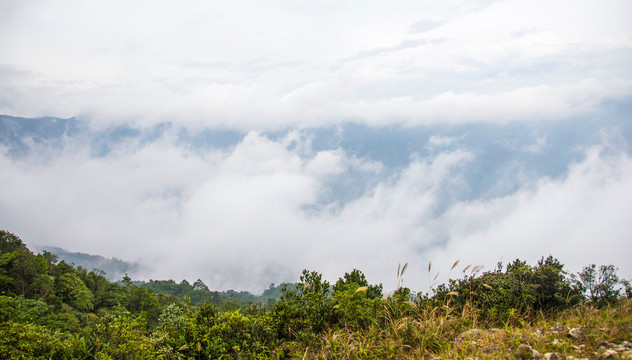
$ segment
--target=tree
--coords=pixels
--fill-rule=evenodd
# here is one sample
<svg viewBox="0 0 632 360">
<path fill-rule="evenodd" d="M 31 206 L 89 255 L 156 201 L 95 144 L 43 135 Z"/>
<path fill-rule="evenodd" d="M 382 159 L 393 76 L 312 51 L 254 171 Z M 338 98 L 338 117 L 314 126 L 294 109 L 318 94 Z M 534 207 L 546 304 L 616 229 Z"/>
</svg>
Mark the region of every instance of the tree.
<svg viewBox="0 0 632 360">
<path fill-rule="evenodd" d="M 57 286 L 58 292 L 63 301 L 78 310 L 83 311 L 88 311 L 93 309 L 94 296 L 84 283 L 75 273 L 67 273 L 58 278 L 58 284 Z"/>
<path fill-rule="evenodd" d="M 46 260 L 42 257 L 36 257 L 26 248 L 16 246 L 15 250 L 0 255 L 0 290 L 6 294 L 14 294 L 29 297 L 33 297 L 38 291 L 34 283 L 40 276 L 46 274 L 48 270 L 48 266 Z"/>
<path fill-rule="evenodd" d="M 577 289 L 583 293 L 587 294 L 590 300 L 596 303 L 603 304 L 612 302 L 618 298 L 620 290 L 615 287 L 619 284 L 619 279 L 616 273 L 617 269 L 612 265 L 601 265 L 598 270 L 595 264 L 584 267 L 579 274 L 579 279 L 575 284 Z"/>
<path fill-rule="evenodd" d="M 197 279 L 193 284 L 193 290 L 198 291 L 203 291 L 210 292 L 209 288 L 207 287 L 201 279 Z"/>
<path fill-rule="evenodd" d="M 620 281 L 625 295 L 628 299 L 632 299 L 632 285 L 630 281 L 625 279 L 623 279 Z"/>
<path fill-rule="evenodd" d="M 335 318 L 334 313 L 335 300 L 330 296 L 330 284 L 322 279 L 322 275 L 314 271 L 303 270 L 299 283 L 295 286 L 287 286 L 283 288 L 280 301 L 275 304 L 272 310 L 273 316 L 277 323 L 279 336 L 286 339 L 293 339 L 298 338 L 306 342 L 316 341 L 317 335 L 330 326 Z"/>
<path fill-rule="evenodd" d="M 579 302 L 579 297 L 576 291 L 574 291 L 563 270 L 563 265 L 556 259 L 549 255 L 545 260 L 543 256 L 533 271 L 530 282 L 538 286 L 536 294 L 536 310 L 546 310 L 554 308 L 561 308 L 567 305 Z"/>
<path fill-rule="evenodd" d="M 94 295 L 94 309 L 95 311 L 101 308 L 113 307 L 121 302 L 122 295 L 120 291 L 120 286 L 116 283 L 111 283 L 103 276 L 103 272 L 99 270 L 89 272 L 82 280 Z"/>
<path fill-rule="evenodd" d="M 52 253 L 45 250 L 43 250 L 41 254 L 48 262 L 50 264 L 56 264 L 58 261 L 58 256 Z"/>
<path fill-rule="evenodd" d="M 358 287 L 367 287 L 366 292 L 366 297 L 370 299 L 382 298 L 382 290 L 383 288 L 381 284 L 377 285 L 370 285 L 366 279 L 365 275 L 360 271 L 355 269 L 349 273 L 345 273 L 345 275 L 337 281 L 333 288 L 334 294 L 338 292 L 344 291 L 349 288 L 353 288 L 354 292 Z"/>
<path fill-rule="evenodd" d="M 127 309 L 133 313 L 139 313 L 151 324 L 156 324 L 158 320 L 161 311 L 159 303 L 154 293 L 147 289 L 142 287 L 132 286 L 129 291 L 125 300 Z"/>
<path fill-rule="evenodd" d="M 12 233 L 2 230 L 0 230 L 0 254 L 5 253 L 12 252 L 18 249 L 26 249 L 25 245 L 20 238 Z"/>
<path fill-rule="evenodd" d="M 337 318 L 337 322 L 341 323 L 343 327 L 354 327 L 365 328 L 372 324 L 374 324 L 377 318 L 377 310 L 381 308 L 380 303 L 382 295 L 382 285 L 370 285 L 361 271 L 355 269 L 350 273 L 345 273 L 344 277 L 339 279 L 333 287 L 333 295 L 336 302 L 335 306 Z"/>
</svg>

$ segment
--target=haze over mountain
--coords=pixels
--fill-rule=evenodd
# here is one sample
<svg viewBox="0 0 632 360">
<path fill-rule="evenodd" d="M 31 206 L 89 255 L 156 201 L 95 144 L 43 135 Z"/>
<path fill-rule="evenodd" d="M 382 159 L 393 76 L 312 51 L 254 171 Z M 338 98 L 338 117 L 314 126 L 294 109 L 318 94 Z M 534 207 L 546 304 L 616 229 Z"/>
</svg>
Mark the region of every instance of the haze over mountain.
<svg viewBox="0 0 632 360">
<path fill-rule="evenodd" d="M 44 247 L 42 248 L 35 248 L 31 251 L 38 253 L 43 251 L 47 251 L 57 256 L 57 261 L 64 261 L 68 264 L 81 267 L 89 272 L 96 269 L 101 271 L 101 274 L 111 281 L 119 281 L 127 274 L 133 274 L 138 273 L 139 264 L 127 262 L 116 258 L 106 258 L 102 256 L 88 254 L 77 252 L 70 252 L 64 249 L 56 247 Z"/>
<path fill-rule="evenodd" d="M 0 227 L 17 234 L 27 243 L 141 262 L 138 278 L 203 280 L 211 289 L 263 290 L 272 282 L 295 281 L 304 267 L 335 277 L 356 267 L 364 271 L 370 281 L 394 288 L 397 264 L 409 262 L 407 286 L 426 289 L 428 261 L 445 273 L 456 259 L 492 268 L 500 260 L 525 259 L 532 263 L 541 256 L 554 255 L 572 271 L 591 263 L 618 265 L 621 277 L 631 277 L 632 162 L 630 144 L 632 137 L 632 27 L 625 14 L 632 13 L 632 5 L 626 1 L 567 1 L 555 2 L 506 0 L 485 2 L 451 1 L 439 4 L 404 2 L 399 5 L 321 2 L 263 4 L 245 1 L 178 5 L 158 0 L 149 7 L 117 1 L 89 5 L 76 1 L 2 3 L 0 13 L 0 115 L 0 193 Z"/>
</svg>

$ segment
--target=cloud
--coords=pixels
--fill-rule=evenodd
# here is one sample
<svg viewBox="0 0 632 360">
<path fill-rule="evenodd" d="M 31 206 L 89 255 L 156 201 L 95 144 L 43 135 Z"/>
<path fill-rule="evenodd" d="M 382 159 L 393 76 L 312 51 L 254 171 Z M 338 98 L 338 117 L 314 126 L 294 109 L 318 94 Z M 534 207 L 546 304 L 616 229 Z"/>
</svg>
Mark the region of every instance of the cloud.
<svg viewBox="0 0 632 360">
<path fill-rule="evenodd" d="M 61 1 L 53 5 L 38 1 L 10 6 L 0 26 L 0 44 L 4 50 L 3 67 L 12 71 L 0 71 L 0 113 L 27 116 L 55 115 L 62 117 L 81 115 L 106 124 L 133 122 L 150 125 L 172 120 L 182 126 L 268 130 L 341 124 L 350 120 L 379 126 L 447 122 L 498 122 L 552 119 L 578 113 L 598 114 L 601 102 L 631 95 L 629 83 L 630 30 L 625 14 L 632 11 L 626 1 L 610 1 L 597 5 L 589 1 L 560 1 L 553 5 L 538 1 L 507 0 L 487 3 L 479 7 L 462 0 L 443 4 L 403 3 L 396 9 L 362 3 L 309 5 L 314 11 L 305 11 L 285 3 L 264 6 L 252 1 L 204 4 L 194 2 L 184 7 L 158 0 L 149 8 L 116 0 L 105 5 Z M 429 30 L 411 37 L 411 31 Z"/>
<path fill-rule="evenodd" d="M 541 136 L 543 137 L 537 137 L 535 143 L 532 144 L 525 147 L 524 150 L 530 153 L 535 154 L 539 154 L 543 152 L 547 145 L 547 140 L 546 136 Z"/>
<path fill-rule="evenodd" d="M 445 23 L 444 21 L 436 21 L 428 19 L 422 19 L 410 25 L 410 27 L 409 31 L 412 33 L 421 33 L 429 31 L 439 27 Z"/>
<path fill-rule="evenodd" d="M 448 123 L 453 124 L 475 122 L 507 123 L 517 121 L 551 120 L 598 112 L 602 102 L 609 98 L 623 98 L 629 94 L 632 88 L 632 83 L 615 81 L 611 83 L 604 83 L 594 80 L 587 80 L 574 84 L 570 84 L 553 87 L 544 85 L 520 88 L 513 91 L 482 94 L 445 92 L 426 100 L 416 100 L 411 97 L 400 97 L 378 102 L 362 102 L 351 104 L 344 104 L 345 112 L 350 117 L 374 126 L 385 125 L 392 120 L 411 127 L 427 124 Z"/>
<path fill-rule="evenodd" d="M 458 137 L 452 137 L 432 135 L 428 140 L 428 143 L 427 148 L 431 150 L 438 148 L 443 148 L 448 146 L 464 138 L 464 136 Z"/>
<path fill-rule="evenodd" d="M 354 55 L 346 61 L 349 61 L 363 59 L 369 58 L 369 57 L 385 55 L 392 52 L 396 52 L 417 47 L 420 46 L 431 43 L 440 43 L 441 40 L 434 39 L 436 40 L 421 39 L 407 39 L 394 46 L 382 47 L 374 49 L 363 51 Z"/>
<path fill-rule="evenodd" d="M 587 149 L 585 159 L 571 165 L 564 177 L 521 179 L 517 190 L 497 196 L 467 200 L 471 178 L 466 177 L 468 166 L 478 166 L 474 153 L 464 148 L 451 149 L 438 147 L 427 156 L 413 155 L 406 166 L 383 175 L 384 166 L 370 159 L 351 156 L 342 148 L 312 151 L 309 136 L 293 131 L 275 140 L 251 131 L 236 145 L 225 149 L 193 151 L 173 143 L 168 136 L 146 144 L 131 140 L 120 143 L 108 156 L 94 157 L 88 148 L 69 139 L 62 150 L 40 149 L 28 158 L 17 160 L 4 155 L 0 157 L 4 177 L 0 177 L 0 226 L 21 236 L 29 244 L 61 246 L 72 250 L 141 261 L 146 269 L 135 278 L 201 278 L 212 288 L 261 290 L 271 282 L 294 281 L 303 267 L 320 271 L 331 281 L 354 268 L 362 269 L 372 282 L 383 282 L 388 289 L 394 285 L 393 271 L 399 263 L 409 262 L 406 284 L 416 290 L 426 290 L 427 261 L 432 261 L 436 269 L 446 270 L 458 258 L 463 263 L 485 264 L 489 270 L 500 259 L 508 261 L 518 257 L 533 262 L 540 256 L 555 255 L 573 272 L 590 263 L 618 264 L 624 277 L 632 273 L 625 258 L 630 230 L 626 216 L 632 209 L 632 159 L 615 144 Z M 380 175 L 374 183 L 343 203 L 335 199 L 315 207 L 332 184 L 342 181 L 354 171 L 362 171 L 364 178 Z M 448 143 L 455 139 L 433 136 L 431 142 Z"/>
<path fill-rule="evenodd" d="M 525 186 L 517 192 L 507 196 L 490 200 L 456 204 L 442 216 L 442 221 L 450 225 L 449 234 L 450 241 L 428 253 L 429 257 L 446 268 L 450 262 L 460 258 L 462 264 L 484 264 L 489 271 L 498 260 L 511 261 L 517 257 L 533 263 L 540 257 L 551 254 L 567 265 L 566 270 L 574 272 L 591 263 L 617 265 L 623 277 L 629 277 L 632 270 L 623 256 L 632 250 L 627 239 L 632 229 L 624 219 L 626 214 L 631 210 L 632 188 L 632 159 L 625 153 L 609 154 L 598 146 L 586 150 L 586 159 L 572 165 L 564 178 L 557 180 L 543 178 L 530 186 Z"/>
<path fill-rule="evenodd" d="M 0 223 L 30 241 L 43 241 L 73 249 L 158 264 L 147 274 L 158 277 L 199 276 L 215 287 L 258 288 L 264 280 L 292 280 L 303 266 L 337 276 L 355 266 L 366 271 L 372 281 L 388 282 L 398 262 L 410 261 L 410 274 L 420 274 L 428 261 L 451 264 L 457 257 L 486 264 L 524 254 L 531 258 L 551 252 L 574 267 L 591 262 L 612 262 L 624 267 L 619 250 L 603 256 L 589 239 L 603 238 L 606 245 L 626 250 L 624 236 L 630 231 L 621 215 L 628 212 L 630 156 L 589 149 L 585 159 L 569 168 L 565 177 L 551 179 L 521 174 L 521 164 L 511 167 L 484 200 L 464 196 L 478 179 L 466 178 L 468 168 L 477 166 L 479 154 L 449 134 L 422 139 L 421 155 L 412 150 L 396 156 L 409 159 L 396 169 L 338 146 L 315 151 L 301 129 L 343 126 L 353 121 L 377 130 L 393 126 L 410 130 L 428 125 L 568 121 L 575 118 L 601 121 L 609 104 L 632 96 L 632 79 L 629 69 L 632 32 L 627 15 L 632 12 L 630 1 L 491 1 L 476 5 L 460 0 L 443 3 L 402 2 L 397 8 L 383 4 L 321 2 L 265 4 L 249 1 L 176 4 L 162 0 L 146 5 L 116 0 L 99 5 L 67 0 L 55 2 L 34 1 L 0 5 L 0 45 L 4 51 L 0 68 L 0 115 L 75 117 L 89 120 L 92 129 L 106 129 L 120 124 L 143 129 L 168 122 L 189 132 L 204 129 L 237 130 L 247 135 L 236 145 L 221 149 L 192 150 L 167 136 L 146 144 L 133 139 L 118 144 L 111 153 L 96 158 L 86 143 L 66 141 L 62 151 L 49 151 L 45 144 L 21 161 L 1 155 Z M 544 135 L 531 144 L 509 149 L 545 154 L 558 144 Z M 339 197 L 340 188 L 353 188 L 352 196 Z M 282 133 L 279 138 L 261 134 Z"/>
<path fill-rule="evenodd" d="M 330 178 L 344 175 L 347 171 L 379 172 L 382 164 L 345 155 L 343 150 L 306 151 L 310 140 L 292 133 L 276 142 L 254 132 L 250 132 L 238 145 L 225 151 L 213 150 L 197 153 L 175 146 L 167 138 L 143 145 L 133 141 L 124 142 L 106 157 L 93 157 L 89 148 L 74 143 L 48 157 L 33 156 L 25 162 L 15 161 L 5 155 L 0 159 L 8 177 L 2 177 L 2 228 L 12 229 L 30 243 L 60 246 L 70 249 L 133 260 L 141 259 L 148 269 L 146 275 L 156 278 L 201 277 L 214 287 L 261 288 L 268 281 L 293 280 L 309 253 L 304 253 L 305 244 L 320 242 L 314 236 L 317 225 L 301 208 L 314 203 Z"/>
</svg>

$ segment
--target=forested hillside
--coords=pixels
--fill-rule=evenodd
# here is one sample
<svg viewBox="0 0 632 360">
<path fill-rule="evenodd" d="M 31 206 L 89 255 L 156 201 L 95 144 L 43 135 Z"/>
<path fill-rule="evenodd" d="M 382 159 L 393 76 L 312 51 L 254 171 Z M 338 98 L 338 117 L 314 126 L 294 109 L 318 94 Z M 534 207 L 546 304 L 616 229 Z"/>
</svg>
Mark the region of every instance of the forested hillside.
<svg viewBox="0 0 632 360">
<path fill-rule="evenodd" d="M 517 260 L 486 273 L 479 266 L 453 264 L 450 271 L 455 279 L 431 288 L 430 293 L 402 287 L 385 294 L 381 285 L 369 283 L 361 271 L 352 270 L 331 284 L 315 271 L 303 270 L 298 285 L 272 286 L 261 296 L 231 291 L 222 293 L 210 290 L 203 282 L 150 281 L 136 286 L 127 275 L 120 283 L 108 281 L 101 272 L 72 266 L 46 251 L 38 254 L 31 252 L 17 236 L 7 231 L 0 232 L 0 358 L 57 359 L 287 359 L 295 358 L 366 359 L 442 358 L 447 359 L 484 358 L 624 358 L 632 356 L 632 291 L 629 281 L 617 278 L 616 267 L 588 265 L 577 275 L 565 273 L 563 264 L 549 255 L 533 265 Z M 407 264 L 397 268 L 397 279 L 400 284 L 406 275 Z M 429 264 L 427 276 L 436 274 Z"/>
<path fill-rule="evenodd" d="M 131 281 L 135 285 L 144 287 L 156 293 L 162 293 L 175 296 L 180 300 L 190 299 L 192 305 L 197 305 L 208 301 L 225 310 L 234 310 L 251 304 L 267 304 L 272 303 L 281 296 L 281 289 L 288 284 L 281 284 L 277 286 L 272 284 L 259 296 L 243 291 L 211 291 L 202 280 L 198 279 L 191 285 L 187 280 L 183 280 L 179 283 L 173 280 L 151 280 L 147 281 L 139 280 Z M 139 262 L 128 262 L 115 258 L 106 258 L 102 256 L 69 251 L 56 247 L 42 247 L 42 252 L 53 254 L 58 261 L 63 261 L 71 265 L 88 270 L 93 270 L 98 274 L 102 275 L 111 281 L 118 281 L 123 278 L 138 271 L 140 267 Z"/>
<path fill-rule="evenodd" d="M 97 269 L 103 271 L 106 278 L 111 281 L 116 281 L 121 279 L 126 274 L 133 274 L 137 272 L 140 267 L 139 263 L 135 262 L 129 262 L 116 258 L 106 258 L 102 256 L 87 254 L 79 252 L 71 252 L 61 248 L 55 247 L 44 247 L 38 250 L 49 252 L 53 254 L 60 260 L 75 266 L 80 266 L 89 270 Z M 39 249 L 33 249 L 34 251 Z"/>
<path fill-rule="evenodd" d="M 156 293 L 162 293 L 176 296 L 180 300 L 190 301 L 192 305 L 197 305 L 209 302 L 215 305 L 221 310 L 236 310 L 246 307 L 251 304 L 266 305 L 272 305 L 275 301 L 281 297 L 283 288 L 287 286 L 296 286 L 291 284 L 282 284 L 278 286 L 270 284 L 269 288 L 264 291 L 262 295 L 258 296 L 245 291 L 236 291 L 232 290 L 224 291 L 212 291 L 199 279 L 192 284 L 185 280 L 177 283 L 173 280 L 151 280 L 148 282 L 141 281 L 137 282 L 139 286 L 149 289 Z"/>
</svg>

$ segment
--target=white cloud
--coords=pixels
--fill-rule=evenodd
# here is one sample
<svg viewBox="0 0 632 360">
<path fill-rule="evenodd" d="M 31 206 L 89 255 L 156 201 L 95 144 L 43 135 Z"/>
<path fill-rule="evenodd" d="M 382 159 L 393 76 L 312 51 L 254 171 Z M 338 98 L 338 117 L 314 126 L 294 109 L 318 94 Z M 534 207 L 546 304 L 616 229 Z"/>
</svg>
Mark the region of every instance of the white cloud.
<svg viewBox="0 0 632 360">
<path fill-rule="evenodd" d="M 481 263 L 489 268 L 502 258 L 507 262 L 518 257 L 531 261 L 551 253 L 575 271 L 590 263 L 618 264 L 624 277 L 632 272 L 627 264 L 629 224 L 626 217 L 632 210 L 632 161 L 627 154 L 591 148 L 584 160 L 572 166 L 565 177 L 555 180 L 544 178 L 525 184 L 514 194 L 484 200 L 462 201 L 469 184 L 462 171 L 476 160 L 473 154 L 463 149 L 440 151 L 426 158 L 414 157 L 408 166 L 355 198 L 334 208 L 325 207 L 313 212 L 304 208 L 315 203 L 331 178 L 343 178 L 353 169 L 382 171 L 380 164 L 346 155 L 342 150 L 310 151 L 308 138 L 291 131 L 287 137 L 274 141 L 252 131 L 238 145 L 225 151 L 189 152 L 165 139 L 142 146 L 132 142 L 103 157 L 93 157 L 81 147 L 70 147 L 45 159 L 12 160 L 5 155 L 0 157 L 3 175 L 0 179 L 0 226 L 21 236 L 26 242 L 60 246 L 70 249 L 133 260 L 142 259 L 148 266 L 146 277 L 202 279 L 213 288 L 262 289 L 270 282 L 295 280 L 303 267 L 319 271 L 332 281 L 354 267 L 363 270 L 372 282 L 383 282 L 387 288 L 394 286 L 393 272 L 398 263 L 409 262 L 406 284 L 416 290 L 426 290 L 427 262 L 444 273 L 457 258 L 462 264 Z"/>
<path fill-rule="evenodd" d="M 530 153 L 535 154 L 539 154 L 543 152 L 547 145 L 546 140 L 546 136 L 541 136 L 543 137 L 537 137 L 535 143 L 534 143 L 530 145 L 526 146 L 524 150 Z"/>
<path fill-rule="evenodd" d="M 626 0 L 588 1 L 504 0 L 472 4 L 468 1 L 383 3 L 316 1 L 263 3 L 250 1 L 184 2 L 154 1 L 151 5 L 117 0 L 99 4 L 70 0 L 51 2 L 34 0 L 0 5 L 0 113 L 25 116 L 83 116 L 92 120 L 92 127 L 106 128 L 114 123 L 148 125 L 170 121 L 176 127 L 238 129 L 249 133 L 241 143 L 228 150 L 193 153 L 167 139 L 143 146 L 131 141 L 103 158 L 94 158 L 84 146 L 68 144 L 64 152 L 18 162 L 1 155 L 0 224 L 30 240 L 45 239 L 54 245 L 131 259 L 142 257 L 155 261 L 154 276 L 200 276 L 214 286 L 261 287 L 261 278 L 293 278 L 301 267 L 311 267 L 335 277 L 355 266 L 364 269 L 374 281 L 388 282 L 398 262 L 410 261 L 412 274 L 421 274 L 428 260 L 451 265 L 455 257 L 488 263 L 504 258 L 553 254 L 573 266 L 590 262 L 611 262 L 624 267 L 624 251 L 605 251 L 594 242 L 629 252 L 624 235 L 631 233 L 622 214 L 629 213 L 630 157 L 624 154 L 613 159 L 593 151 L 563 179 L 523 183 L 518 192 L 501 198 L 466 202 L 460 200 L 468 185 L 460 172 L 475 159 L 467 149 L 448 151 L 455 138 L 432 137 L 427 145 L 433 150 L 428 158 L 415 157 L 402 172 L 384 174 L 383 164 L 336 149 L 313 152 L 309 137 L 297 129 L 276 142 L 255 131 L 328 126 L 354 121 L 374 127 L 397 125 L 406 127 L 442 123 L 498 123 L 548 121 L 577 116 L 598 118 L 604 103 L 632 96 L 630 2 Z M 334 179 L 343 179 L 353 171 L 385 179 L 350 202 L 310 212 L 302 211 L 319 200 Z M 523 150 L 537 153 L 547 145 L 546 136 Z"/>
<path fill-rule="evenodd" d="M 629 277 L 632 272 L 627 256 L 632 250 L 628 237 L 632 229 L 624 217 L 632 211 L 632 160 L 627 154 L 607 155 L 600 147 L 588 149 L 586 159 L 572 166 L 566 176 L 561 180 L 542 179 L 532 186 L 526 186 L 515 194 L 490 200 L 455 204 L 441 219 L 450 226 L 449 235 L 451 240 L 445 247 L 436 249 L 427 255 L 445 267 L 454 260 L 461 259 L 462 264 L 473 263 L 486 265 L 488 270 L 502 258 L 506 263 L 518 257 L 533 263 L 540 257 L 551 254 L 567 265 L 567 270 L 574 272 L 591 263 L 617 265 L 624 277 Z"/>
<path fill-rule="evenodd" d="M 448 137 L 434 135 L 429 138 L 427 147 L 428 149 L 443 148 L 448 146 L 462 139 L 463 137 L 464 136 L 458 137 Z"/>
<path fill-rule="evenodd" d="M 345 172 L 346 168 L 342 154 L 336 151 L 324 151 L 317 154 L 316 157 L 307 164 L 307 172 L 316 176 L 339 175 Z"/>
<path fill-rule="evenodd" d="M 190 126 L 230 127 L 246 130 L 327 125 L 352 120 L 376 125 L 482 121 L 495 122 L 555 118 L 598 111 L 602 101 L 631 95 L 629 63 L 632 31 L 624 14 L 632 11 L 628 1 L 560 1 L 553 4 L 542 1 L 513 0 L 490 2 L 476 8 L 466 1 L 452 1 L 440 4 L 405 2 L 396 7 L 355 2 L 343 6 L 334 3 L 304 5 L 314 11 L 306 11 L 286 2 L 264 5 L 248 1 L 206 3 L 193 1 L 181 6 L 159 0 L 150 6 L 120 1 L 92 5 L 71 0 L 52 3 L 36 1 L 8 7 L 0 26 L 1 67 L 14 69 L 9 73 L 0 73 L 0 112 L 28 116 L 51 115 L 63 116 L 88 115 L 101 122 L 130 121 L 145 123 L 172 121 Z M 415 28 L 423 33 L 410 34 Z"/>
<path fill-rule="evenodd" d="M 7 175 L 1 179 L 1 226 L 19 234 L 28 242 L 65 247 L 69 249 L 134 260 L 142 258 L 149 268 L 147 275 L 155 278 L 200 277 L 216 287 L 261 288 L 268 281 L 292 280 L 311 254 L 303 252 L 307 244 L 319 244 L 317 222 L 302 211 L 304 206 L 315 202 L 325 182 L 352 169 L 369 172 L 381 171 L 381 164 L 345 155 L 341 150 L 324 151 L 311 154 L 309 139 L 292 133 L 276 142 L 251 131 L 235 148 L 222 152 L 192 153 L 165 140 L 141 146 L 135 143 L 124 144 L 106 157 L 92 157 L 87 148 L 72 146 L 44 158 L 31 157 L 26 162 L 14 161 L 4 154 L 0 159 Z"/>
<path fill-rule="evenodd" d="M 521 88 L 506 92 L 483 94 L 445 92 L 427 100 L 416 101 L 410 97 L 395 98 L 380 102 L 352 104 L 346 104 L 348 113 L 372 125 L 381 125 L 389 122 L 384 119 L 394 119 L 409 126 L 447 122 L 452 123 L 485 122 L 508 123 L 514 121 L 548 120 L 552 117 L 559 119 L 598 111 L 600 103 L 609 98 L 624 98 L 632 89 L 632 82 L 620 82 L 604 83 L 594 80 L 584 80 L 578 83 L 553 87 L 545 85 Z"/>
</svg>

